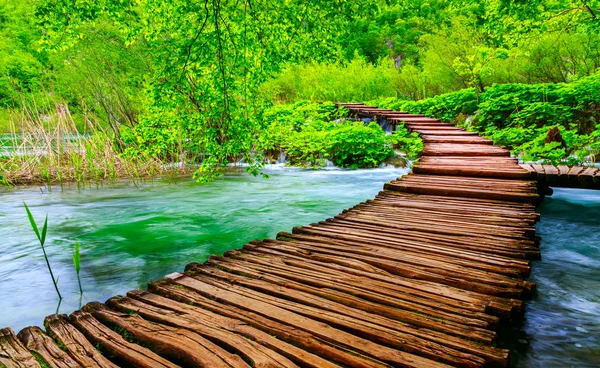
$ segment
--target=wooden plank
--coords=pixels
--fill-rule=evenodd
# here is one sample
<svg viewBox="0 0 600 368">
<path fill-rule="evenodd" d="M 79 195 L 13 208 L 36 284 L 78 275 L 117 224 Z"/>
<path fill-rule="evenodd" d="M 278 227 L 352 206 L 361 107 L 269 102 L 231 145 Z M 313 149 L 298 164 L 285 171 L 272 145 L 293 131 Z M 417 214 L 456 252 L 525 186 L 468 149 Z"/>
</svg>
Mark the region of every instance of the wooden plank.
<svg viewBox="0 0 600 368">
<path fill-rule="evenodd" d="M 0 329 L 0 366 L 3 366 L 7 368 L 41 368 L 41 366 L 34 357 L 17 338 L 13 330 L 9 328 Z"/>
<path fill-rule="evenodd" d="M 384 188 L 388 190 L 404 192 L 409 193 L 429 195 L 436 195 L 460 197 L 483 199 L 505 199 L 519 202 L 538 203 L 540 199 L 538 194 L 519 193 L 513 194 L 498 190 L 481 190 L 472 188 L 448 187 L 436 185 L 429 185 L 425 186 L 413 185 L 406 183 L 393 181 L 393 182 L 385 184 Z"/>
<path fill-rule="evenodd" d="M 365 289 L 365 283 L 355 276 L 366 277 L 369 281 L 370 287 L 380 287 L 380 294 L 400 298 L 405 294 L 412 296 L 413 302 L 431 306 L 426 300 L 431 298 L 430 293 L 437 302 L 434 306 L 438 308 L 438 311 L 427 312 L 433 315 L 444 311 L 449 312 L 456 312 L 450 306 L 460 306 L 471 313 L 480 309 L 472 310 L 469 304 L 485 306 L 487 312 L 504 316 L 521 310 L 523 302 L 513 299 L 509 299 L 473 292 L 447 285 L 421 280 L 417 282 L 413 280 L 396 276 L 380 269 L 359 261 L 336 257 L 307 255 L 296 250 L 286 251 L 285 247 L 261 246 L 262 242 L 244 245 L 244 257 L 254 252 L 270 256 L 267 258 L 263 258 L 263 262 L 268 260 L 278 265 L 277 259 L 281 259 L 280 263 L 285 267 L 299 267 L 312 269 L 321 273 L 329 278 L 333 277 L 330 285 L 342 284 L 347 293 L 352 284 L 359 288 Z M 397 305 L 396 302 L 382 301 L 370 294 L 360 294 L 362 298 L 403 309 L 412 310 L 409 304 Z M 284 270 L 277 275 L 299 281 L 307 281 L 305 272 L 291 273 Z M 260 257 L 252 259 L 256 263 L 261 263 Z M 417 295 L 423 298 L 419 302 Z M 237 254 L 233 254 L 233 258 L 237 258 Z M 268 273 L 277 272 L 272 269 Z M 460 303 L 470 303 L 465 305 Z"/>
<path fill-rule="evenodd" d="M 406 344 L 414 344 L 415 353 L 455 364 L 459 363 L 455 359 L 441 358 L 439 353 L 428 354 L 429 349 L 433 348 L 438 352 L 445 351 L 443 355 L 465 358 L 459 351 L 477 356 L 499 365 L 506 365 L 509 352 L 495 349 L 487 349 L 463 339 L 457 338 L 426 329 L 416 329 L 409 325 L 376 313 L 368 307 L 377 308 L 374 304 L 362 301 L 357 298 L 342 296 L 338 293 L 326 293 L 327 298 L 321 298 L 314 295 L 313 291 L 321 293 L 313 288 L 306 288 L 298 285 L 294 292 L 290 292 L 289 281 L 279 285 L 264 281 L 260 274 L 255 273 L 255 278 L 249 277 L 247 268 L 239 267 L 223 258 L 220 262 L 213 259 L 213 264 L 226 268 L 231 267 L 231 272 L 235 269 L 242 271 L 243 276 L 230 272 L 225 272 L 216 268 L 204 266 L 197 264 L 191 267 L 186 267 L 187 271 L 197 276 L 201 274 L 212 277 L 273 296 L 282 297 L 287 300 L 300 302 L 304 307 L 309 305 L 327 310 L 333 310 L 337 313 L 381 326 L 394 331 L 396 336 L 409 340 Z M 394 311 L 389 307 L 387 311 Z M 446 350 L 445 346 L 452 350 Z"/>
<path fill-rule="evenodd" d="M 82 366 L 69 356 L 66 352 L 59 348 L 57 344 L 38 327 L 29 327 L 20 331 L 18 335 L 19 339 L 27 349 L 43 358 L 47 365 L 52 368 L 77 368 Z"/>
<path fill-rule="evenodd" d="M 579 185 L 579 177 L 578 179 L 579 174 L 585 170 L 585 168 L 580 166 L 576 166 L 571 168 L 568 174 L 568 184 L 571 186 L 575 186 L 575 187 Z"/>
<path fill-rule="evenodd" d="M 180 328 L 188 329 L 203 335 L 208 330 L 210 334 L 213 329 L 225 331 L 233 336 L 237 336 L 235 341 L 238 341 L 240 337 L 244 337 L 240 347 L 228 338 L 224 339 L 220 338 L 216 341 L 223 341 L 230 350 L 243 352 L 247 349 L 254 350 L 258 349 L 270 355 L 269 350 L 255 346 L 257 344 L 270 349 L 286 357 L 295 363 L 304 367 L 319 368 L 335 368 L 337 365 L 286 342 L 276 338 L 239 320 L 223 316 L 212 312 L 175 301 L 146 291 L 136 290 L 127 293 L 128 297 L 108 299 L 107 304 L 116 309 L 135 313 L 140 315 L 145 319 Z"/>
<path fill-rule="evenodd" d="M 334 272 L 319 274 L 303 267 L 313 264 L 300 260 L 288 262 L 284 256 L 271 256 L 265 257 L 265 253 L 255 252 L 256 247 L 249 250 L 226 253 L 228 258 L 212 257 L 207 264 L 237 271 L 244 275 L 251 275 L 255 272 L 259 280 L 264 280 L 290 288 L 308 292 L 353 307 L 358 308 L 390 318 L 424 328 L 440 331 L 456 336 L 472 339 L 489 343 L 495 339 L 495 333 L 485 330 L 499 322 L 497 318 L 484 315 L 485 306 L 478 304 L 459 303 L 443 297 L 416 293 L 412 290 L 400 287 L 384 287 L 382 283 L 364 278 L 352 277 Z M 293 255 L 294 249 L 280 241 L 273 248 L 270 242 L 264 244 L 270 249 L 276 249 Z M 265 264 L 266 259 L 273 262 L 275 267 Z M 286 266 L 295 271 L 291 273 L 285 269 Z M 438 320 L 442 320 L 449 325 L 440 324 Z M 418 329 L 411 332 L 419 335 Z M 234 263 L 241 260 L 243 265 Z M 466 309 L 462 312 L 458 305 Z M 224 260 L 228 265 L 221 265 Z M 362 301 L 356 303 L 357 297 Z"/>
<path fill-rule="evenodd" d="M 178 284 L 187 287 L 204 296 L 209 297 L 222 303 L 236 306 L 278 321 L 312 333 L 326 340 L 333 340 L 340 344 L 357 350 L 363 354 L 393 365 L 404 367 L 447 367 L 448 365 L 440 363 L 408 353 L 397 350 L 402 342 L 395 344 L 394 348 L 381 345 L 368 339 L 335 328 L 329 325 L 301 315 L 296 312 L 283 308 L 283 305 L 268 303 L 264 300 L 264 296 L 253 298 L 238 288 L 230 285 L 224 285 L 206 280 L 201 280 L 183 275 L 173 275 L 172 280 Z M 380 336 L 375 328 L 370 334 L 361 327 L 360 329 L 365 331 L 367 336 L 384 338 L 384 331 Z M 337 322 L 347 325 L 346 320 L 338 316 Z M 358 323 L 355 327 L 360 328 Z M 314 317 L 323 317 L 319 315 Z"/>
<path fill-rule="evenodd" d="M 81 311 L 77 311 L 69 316 L 70 322 L 79 329 L 88 340 L 102 349 L 112 356 L 116 361 L 121 361 L 126 365 L 142 368 L 175 368 L 179 366 L 161 357 L 150 350 L 134 343 L 128 341 L 116 332 L 97 321 L 91 314 Z M 221 365 L 215 365 L 215 367 L 227 367 L 223 364 Z"/>
<path fill-rule="evenodd" d="M 296 328 L 290 328 L 289 324 L 284 323 L 265 315 L 232 305 L 218 302 L 209 297 L 205 297 L 193 291 L 175 284 L 166 280 L 153 282 L 148 285 L 151 292 L 177 301 L 201 308 L 220 315 L 242 321 L 248 325 L 261 330 L 275 337 L 332 361 L 348 367 L 359 368 L 391 367 L 387 364 L 363 354 L 350 346 L 338 344 L 335 340 L 319 338 L 308 331 Z M 128 294 L 133 298 L 137 296 Z"/>
<path fill-rule="evenodd" d="M 579 185 L 583 188 L 589 188 L 593 187 L 594 180 L 593 179 L 594 175 L 598 174 L 599 169 L 590 167 L 588 168 L 587 168 L 582 172 L 578 175 L 578 179 Z"/>
<path fill-rule="evenodd" d="M 76 328 L 69 323 L 66 315 L 52 315 L 45 318 L 44 325 L 48 334 L 78 363 L 83 367 L 100 368 L 119 368 L 114 364 L 103 356 Z"/>
<path fill-rule="evenodd" d="M 554 166 L 552 165 L 543 165 L 545 173 L 546 173 L 546 181 L 550 184 L 557 183 L 558 181 L 559 170 Z"/>
<path fill-rule="evenodd" d="M 249 368 L 250 366 L 257 367 L 297 367 L 290 361 L 274 352 L 275 357 L 271 357 L 263 351 L 259 345 L 249 341 L 242 337 L 208 325 L 198 333 L 190 331 L 184 328 L 177 328 L 145 320 L 137 314 L 121 313 L 112 310 L 96 302 L 85 306 L 83 310 L 89 312 L 97 319 L 109 325 L 118 327 L 121 331 L 125 331 L 137 341 L 168 360 L 184 366 Z M 221 345 L 235 350 L 242 355 L 237 355 L 226 350 Z M 242 356 L 248 359 L 248 363 L 243 360 Z M 219 341 L 219 346 L 214 342 Z"/>
</svg>

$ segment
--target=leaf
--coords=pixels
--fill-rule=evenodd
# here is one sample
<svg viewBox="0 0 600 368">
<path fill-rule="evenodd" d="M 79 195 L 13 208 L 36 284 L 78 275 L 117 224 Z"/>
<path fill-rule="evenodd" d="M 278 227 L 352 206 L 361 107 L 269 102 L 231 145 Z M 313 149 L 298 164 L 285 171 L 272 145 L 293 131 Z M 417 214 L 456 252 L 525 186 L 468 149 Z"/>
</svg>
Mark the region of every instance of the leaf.
<svg viewBox="0 0 600 368">
<path fill-rule="evenodd" d="M 39 241 L 43 243 L 41 239 L 40 233 L 38 229 L 37 225 L 34 218 L 25 202 L 23 202 L 24 206 L 26 210 L 27 214 L 30 224 L 36 235 Z"/>
<path fill-rule="evenodd" d="M 73 254 L 73 263 L 75 267 L 76 273 L 79 274 L 80 272 L 80 243 L 77 241 L 75 244 L 75 248 Z"/>
<path fill-rule="evenodd" d="M 43 246 L 45 243 L 46 236 L 47 232 L 48 222 L 48 214 L 46 214 L 46 216 L 44 224 L 42 231 L 41 237 L 40 241 Z"/>
</svg>

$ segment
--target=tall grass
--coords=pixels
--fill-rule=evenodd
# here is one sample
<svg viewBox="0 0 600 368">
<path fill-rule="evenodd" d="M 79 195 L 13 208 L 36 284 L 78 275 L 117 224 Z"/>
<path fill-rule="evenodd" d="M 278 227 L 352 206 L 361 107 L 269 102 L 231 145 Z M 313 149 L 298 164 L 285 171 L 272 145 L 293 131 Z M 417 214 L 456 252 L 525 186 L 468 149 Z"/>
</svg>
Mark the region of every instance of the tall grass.
<svg viewBox="0 0 600 368">
<path fill-rule="evenodd" d="M 43 184 L 52 185 L 74 182 L 78 184 L 98 184 L 127 178 L 135 180 L 166 174 L 170 169 L 156 158 L 139 156 L 134 157 L 121 155 L 121 149 L 113 133 L 104 129 L 91 115 L 84 115 L 85 127 L 85 135 L 78 129 L 68 108 L 61 104 L 54 104 L 54 112 L 50 115 L 41 113 L 39 109 L 29 106 L 13 111 L 10 120 L 10 133 L 3 138 L 4 143 L 0 145 L 0 184 L 9 185 Z"/>
</svg>

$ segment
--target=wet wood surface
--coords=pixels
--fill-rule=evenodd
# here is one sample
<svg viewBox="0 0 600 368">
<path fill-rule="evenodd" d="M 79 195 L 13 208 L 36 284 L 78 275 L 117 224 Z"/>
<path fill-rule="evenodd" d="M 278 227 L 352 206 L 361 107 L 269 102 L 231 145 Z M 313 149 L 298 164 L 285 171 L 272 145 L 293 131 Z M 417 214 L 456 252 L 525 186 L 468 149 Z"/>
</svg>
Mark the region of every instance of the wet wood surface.
<svg viewBox="0 0 600 368">
<path fill-rule="evenodd" d="M 401 124 L 421 135 L 426 146 L 412 173 L 387 183 L 377 196 L 328 219 L 279 233 L 276 238 L 254 241 L 201 263 L 190 263 L 184 271 L 150 283 L 147 290 L 135 290 L 102 303 L 91 302 L 69 316 L 56 315 L 45 318 L 45 331 L 35 327 L 25 328 L 17 336 L 7 328 L 0 335 L 0 367 L 39 367 L 41 362 L 51 367 L 329 367 L 506 367 L 509 362 L 509 351 L 495 346 L 500 326 L 522 318 L 524 301 L 535 291 L 535 284 L 526 280 L 531 271 L 530 260 L 540 258 L 535 226 L 539 218 L 534 209 L 539 200 L 538 181 L 542 177 L 549 182 L 579 184 L 579 178 L 594 186 L 597 170 L 519 164 L 507 150 L 494 146 L 491 141 L 432 118 L 350 103 L 346 106 L 357 117 L 384 118 L 396 125 Z"/>
</svg>

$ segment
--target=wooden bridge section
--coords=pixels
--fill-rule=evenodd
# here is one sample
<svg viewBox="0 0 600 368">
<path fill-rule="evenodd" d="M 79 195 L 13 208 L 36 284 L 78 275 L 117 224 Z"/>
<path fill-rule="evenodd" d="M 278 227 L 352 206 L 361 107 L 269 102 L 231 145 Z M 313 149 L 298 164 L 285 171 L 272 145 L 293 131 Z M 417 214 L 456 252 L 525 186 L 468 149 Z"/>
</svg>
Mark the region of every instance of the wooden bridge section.
<svg viewBox="0 0 600 368">
<path fill-rule="evenodd" d="M 525 280 L 530 273 L 530 260 L 540 258 L 535 232 L 537 195 L 536 182 L 504 149 L 493 146 L 488 140 L 434 119 L 371 108 L 368 113 L 401 121 L 424 138 L 425 150 L 413 173 L 386 184 L 378 196 L 322 222 L 294 228 L 291 233 L 279 233 L 276 240 L 255 241 L 200 264 L 189 264 L 184 271 L 150 283 L 147 290 L 133 290 L 123 297 L 114 297 L 103 304 L 91 303 L 70 315 L 56 315 L 45 318 L 45 332 L 36 327 L 26 328 L 16 336 L 11 329 L 0 330 L 0 367 L 40 367 L 41 360 L 51 367 L 379 367 L 507 367 L 509 351 L 495 347 L 498 325 L 521 317 L 524 300 L 532 294 L 536 284 Z"/>
</svg>

